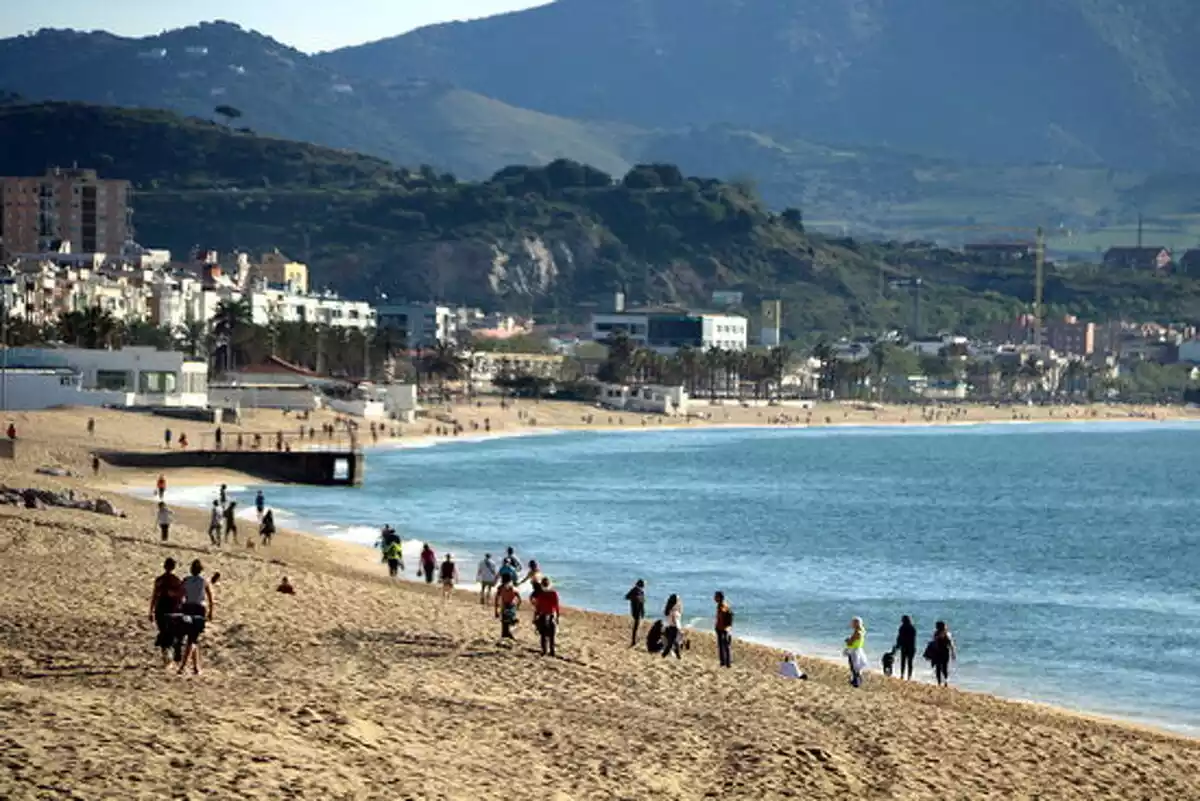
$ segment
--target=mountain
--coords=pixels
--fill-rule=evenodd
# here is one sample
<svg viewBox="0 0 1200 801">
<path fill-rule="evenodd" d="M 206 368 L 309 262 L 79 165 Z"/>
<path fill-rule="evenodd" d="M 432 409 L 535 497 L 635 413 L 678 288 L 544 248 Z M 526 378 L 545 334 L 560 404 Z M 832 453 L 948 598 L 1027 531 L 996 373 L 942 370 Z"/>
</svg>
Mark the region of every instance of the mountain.
<svg viewBox="0 0 1200 801">
<path fill-rule="evenodd" d="M 797 210 L 773 213 L 747 184 L 686 175 L 670 164 L 640 165 L 619 178 L 580 163 L 560 159 L 544 167 L 509 167 L 486 181 L 466 182 L 428 168 L 410 170 L 351 153 L 282 140 L 165 112 L 98 107 L 69 103 L 27 103 L 7 98 L 0 107 L 0 174 L 37 174 L 54 163 L 98 167 L 102 176 L 135 180 L 134 207 L 139 241 L 183 254 L 196 244 L 222 251 L 280 249 L 311 263 L 314 283 L 364 297 L 438 298 L 496 309 L 534 312 L 552 319 L 578 319 L 585 308 L 624 288 L 632 301 L 704 304 L 717 289 L 743 291 L 748 312 L 763 298 L 783 298 L 785 331 L 794 336 L 907 326 L 913 302 L 907 290 L 889 288 L 889 279 L 919 276 L 925 281 L 922 302 L 927 328 L 979 331 L 1028 307 L 1032 264 L 995 265 L 928 245 L 865 243 L 808 232 Z M 1095 320 L 1135 313 L 1139 319 L 1200 320 L 1200 280 L 1092 268 L 1050 267 L 1046 298 L 1053 312 L 1074 312 Z"/>
<path fill-rule="evenodd" d="M 585 124 L 511 106 L 440 81 L 351 79 L 300 52 L 270 38 L 220 21 L 142 38 L 125 38 L 102 32 L 44 30 L 32 35 L 0 40 L 0 87 L 31 99 L 70 100 L 117 106 L 168 109 L 187 115 L 212 118 L 216 106 L 229 106 L 242 113 L 237 123 L 261 132 L 375 155 L 401 164 L 432 164 L 478 178 L 510 163 L 542 163 L 567 155 L 618 172 L 631 166 L 619 153 L 619 143 L 632 132 L 629 126 Z"/>
<path fill-rule="evenodd" d="M 433 26 L 397 37 L 323 54 L 317 61 L 342 73 L 378 79 L 422 77 L 443 80 L 514 105 L 567 117 L 621 121 L 652 129 L 729 124 L 783 138 L 874 146 L 969 162 L 1103 164 L 1117 168 L 1162 169 L 1200 166 L 1200 54 L 1193 42 L 1200 25 L 1200 4 L 1185 0 L 825 0 L 559 0 L 550 5 L 476 21 Z"/>
</svg>

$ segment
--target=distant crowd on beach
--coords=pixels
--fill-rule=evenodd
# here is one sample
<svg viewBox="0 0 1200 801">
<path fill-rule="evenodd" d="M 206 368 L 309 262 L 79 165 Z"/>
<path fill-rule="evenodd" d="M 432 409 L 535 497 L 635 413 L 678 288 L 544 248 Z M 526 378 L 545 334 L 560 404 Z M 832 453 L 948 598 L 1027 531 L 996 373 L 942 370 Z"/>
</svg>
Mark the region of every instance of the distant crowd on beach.
<svg viewBox="0 0 1200 801">
<path fill-rule="evenodd" d="M 499 565 L 488 552 L 476 566 L 475 579 L 479 587 L 479 604 L 489 606 L 500 625 L 500 641 L 513 641 L 522 603 L 520 588 L 528 584 L 533 627 L 538 635 L 543 656 L 555 656 L 560 620 L 560 595 L 548 576 L 544 574 L 537 560 L 529 560 L 525 568 L 513 547 L 508 547 Z M 678 594 L 669 594 L 660 617 L 641 633 L 647 617 L 647 581 L 638 578 L 623 598 L 628 602 L 632 624 L 629 645 L 633 649 L 643 642 L 648 654 L 680 658 L 691 647 L 684 624 L 684 603 Z M 443 599 L 449 599 L 461 580 L 460 570 L 451 552 L 440 558 L 429 543 L 423 543 L 417 560 L 417 574 L 427 585 L 440 584 Z M 882 669 L 885 676 L 893 676 L 897 655 L 900 661 L 898 677 L 911 681 L 917 649 L 918 631 L 909 614 L 902 617 L 893 647 L 882 656 Z M 718 665 L 732 668 L 734 612 L 723 591 L 713 592 L 712 626 L 716 641 Z M 944 621 L 938 621 L 922 655 L 932 666 L 938 685 L 948 684 L 950 664 L 958 655 L 951 633 Z M 850 668 L 850 685 L 860 687 L 868 667 L 866 652 L 866 626 L 861 617 L 851 620 L 849 636 L 844 640 L 844 652 Z M 392 526 L 385 524 L 376 543 L 391 578 L 398 579 L 405 570 L 402 538 Z M 781 677 L 801 679 L 808 678 L 798 666 L 794 654 L 787 653 L 778 668 Z"/>
</svg>

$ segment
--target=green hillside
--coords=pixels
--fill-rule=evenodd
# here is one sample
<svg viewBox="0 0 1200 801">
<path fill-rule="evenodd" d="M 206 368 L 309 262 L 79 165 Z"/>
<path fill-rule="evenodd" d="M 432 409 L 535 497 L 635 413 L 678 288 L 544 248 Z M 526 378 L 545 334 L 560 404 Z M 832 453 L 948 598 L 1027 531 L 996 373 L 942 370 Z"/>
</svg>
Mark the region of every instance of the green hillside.
<svg viewBox="0 0 1200 801">
<path fill-rule="evenodd" d="M 703 306 L 717 289 L 743 291 L 749 312 L 765 297 L 785 300 L 785 328 L 791 336 L 909 327 L 913 300 L 908 290 L 890 288 L 892 279 L 918 276 L 925 280 L 923 328 L 980 331 L 1027 308 L 1032 292 L 1032 264 L 989 266 L 952 251 L 912 244 L 873 244 L 810 233 L 797 210 L 772 211 L 748 184 L 689 176 L 670 164 L 643 165 L 620 177 L 564 159 L 543 167 L 509 167 L 484 181 L 466 182 L 428 168 L 404 169 L 368 157 L 250 134 L 171 114 L 54 103 L 0 106 L 0 135 L 5 143 L 0 173 L 35 175 L 54 163 L 99 167 L 102 176 L 135 180 L 135 218 L 141 242 L 184 253 L 197 244 L 220 250 L 279 248 L 312 264 L 314 281 L 359 297 L 434 298 L 491 308 L 535 312 L 544 319 L 582 319 L 589 305 L 604 302 L 619 288 L 634 302 L 676 302 Z M 1052 268 L 1046 294 L 1054 309 L 1101 319 L 1125 315 L 1164 320 L 1200 320 L 1200 281 L 1083 269 Z"/>
</svg>

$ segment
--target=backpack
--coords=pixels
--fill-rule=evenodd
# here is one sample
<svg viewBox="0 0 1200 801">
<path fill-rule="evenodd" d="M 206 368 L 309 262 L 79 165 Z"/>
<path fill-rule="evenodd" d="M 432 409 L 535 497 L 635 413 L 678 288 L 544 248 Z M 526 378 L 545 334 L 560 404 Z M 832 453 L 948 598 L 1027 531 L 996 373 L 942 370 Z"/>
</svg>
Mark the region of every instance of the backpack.
<svg viewBox="0 0 1200 801">
<path fill-rule="evenodd" d="M 926 646 L 923 653 L 923 658 L 928 661 L 932 662 L 936 660 L 938 650 L 937 643 L 931 639 Z"/>
</svg>

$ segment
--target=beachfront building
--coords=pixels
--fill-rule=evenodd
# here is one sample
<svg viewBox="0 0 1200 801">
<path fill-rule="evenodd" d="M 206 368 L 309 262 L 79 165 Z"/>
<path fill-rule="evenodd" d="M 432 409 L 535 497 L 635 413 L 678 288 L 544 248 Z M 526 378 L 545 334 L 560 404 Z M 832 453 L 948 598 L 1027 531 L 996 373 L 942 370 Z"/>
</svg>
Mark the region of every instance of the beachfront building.
<svg viewBox="0 0 1200 801">
<path fill-rule="evenodd" d="M 666 415 L 671 416 L 688 414 L 689 396 L 683 386 L 642 385 L 634 386 L 611 384 L 601 384 L 597 400 L 600 405 L 615 410 Z"/>
<path fill-rule="evenodd" d="M 591 337 L 595 342 L 603 342 L 622 331 L 634 345 L 669 355 L 684 347 L 700 350 L 719 349 L 733 351 L 746 350 L 748 342 L 748 322 L 746 317 L 740 315 L 694 311 L 674 306 L 637 308 L 592 314 Z"/>
<path fill-rule="evenodd" d="M 376 327 L 376 312 L 368 302 L 343 299 L 334 293 L 304 294 L 290 285 L 285 287 L 261 286 L 248 292 L 244 296 L 250 306 L 252 322 L 256 325 L 265 326 L 273 323 L 301 323 L 339 328 L 372 329 Z"/>
<path fill-rule="evenodd" d="M 150 347 L 129 347 L 117 350 L 70 348 L 10 348 L 4 355 L 3 379 L 5 402 L 8 409 L 41 409 L 67 405 L 85 406 L 206 408 L 208 404 L 208 364 L 202 360 L 194 360 L 176 351 L 160 351 Z"/>
<path fill-rule="evenodd" d="M 1081 321 L 1070 314 L 1059 318 L 1046 319 L 1042 326 L 1042 343 L 1053 350 L 1064 353 L 1084 357 L 1091 357 L 1097 350 L 1097 328 L 1095 323 Z M 1033 342 L 1035 338 L 1036 321 L 1033 315 L 1025 314 L 1019 316 L 1011 322 L 995 326 L 991 332 L 991 338 L 997 342 L 1011 344 L 1021 344 Z"/>
<path fill-rule="evenodd" d="M 413 303 L 409 304 L 386 304 L 375 307 L 376 322 L 379 329 L 391 331 L 408 349 L 434 348 L 441 344 L 455 343 L 458 327 L 454 311 L 449 307 L 431 303 Z"/>
</svg>

